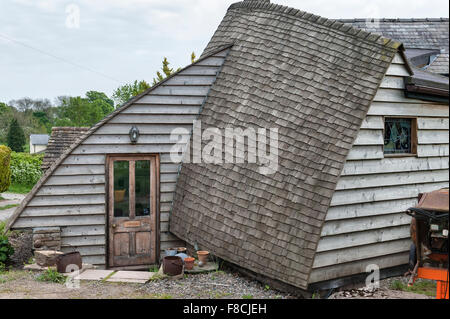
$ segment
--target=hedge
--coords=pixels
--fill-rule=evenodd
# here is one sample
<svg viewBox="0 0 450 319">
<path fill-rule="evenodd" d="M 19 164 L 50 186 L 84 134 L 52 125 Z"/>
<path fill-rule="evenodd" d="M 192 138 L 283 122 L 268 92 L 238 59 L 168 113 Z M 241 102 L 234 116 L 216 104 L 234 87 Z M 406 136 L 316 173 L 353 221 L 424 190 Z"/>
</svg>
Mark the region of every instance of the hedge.
<svg viewBox="0 0 450 319">
<path fill-rule="evenodd" d="M 10 167 L 11 157 L 11 149 L 8 147 L 4 145 L 0 145 L 0 193 L 5 192 L 9 187 L 11 183 L 11 171 Z"/>
<path fill-rule="evenodd" d="M 24 185 L 29 186 L 34 186 L 39 179 L 42 175 L 41 165 L 42 163 L 43 155 L 31 155 L 27 153 L 20 153 L 12 152 L 11 157 L 11 177 L 12 183 Z"/>
</svg>

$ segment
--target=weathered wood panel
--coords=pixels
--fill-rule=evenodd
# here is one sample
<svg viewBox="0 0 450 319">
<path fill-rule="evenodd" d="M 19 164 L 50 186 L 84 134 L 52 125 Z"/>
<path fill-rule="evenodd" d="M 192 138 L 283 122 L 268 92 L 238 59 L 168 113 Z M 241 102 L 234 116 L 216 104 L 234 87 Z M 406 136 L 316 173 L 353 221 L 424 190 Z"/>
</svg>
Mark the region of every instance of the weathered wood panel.
<svg viewBox="0 0 450 319">
<path fill-rule="evenodd" d="M 322 231 L 311 275 L 310 282 L 318 282 L 365 272 L 365 267 L 370 264 L 376 264 L 381 268 L 391 267 L 407 263 L 410 243 L 409 225 L 410 217 L 403 212 L 417 204 L 417 197 L 420 192 L 425 192 L 447 187 L 449 179 L 448 172 L 448 105 L 426 101 L 405 98 L 403 75 L 408 74 L 400 56 L 396 56 L 384 79 L 352 148 L 336 188 Z M 384 157 L 383 150 L 384 117 L 397 116 L 417 117 L 418 131 L 417 157 L 412 156 L 402 157 Z"/>
<path fill-rule="evenodd" d="M 424 158 L 407 157 L 405 158 L 385 158 L 381 160 L 361 161 L 347 162 L 344 167 L 342 174 L 342 176 L 360 175 L 393 173 L 413 171 L 449 169 L 448 160 L 446 157 Z"/>
<path fill-rule="evenodd" d="M 325 237 L 320 240 L 317 250 L 317 252 L 322 252 L 365 245 L 400 239 L 405 239 L 409 238 L 409 225 L 402 225 L 402 226 L 387 228 L 363 231 L 356 233 L 345 234 Z"/>
<path fill-rule="evenodd" d="M 44 186 L 37 192 L 36 196 L 47 196 L 68 195 L 72 195 L 101 194 L 105 194 L 105 185 L 101 184 L 89 185 L 78 185 L 74 184 L 72 185 L 68 185 L 60 186 L 62 185 L 54 186 Z"/>
<path fill-rule="evenodd" d="M 175 244 L 182 245 L 179 239 L 168 233 L 168 223 L 179 166 L 171 161 L 170 152 L 179 139 L 170 139 L 170 135 L 175 129 L 184 128 L 187 135 L 192 129 L 192 123 L 197 117 L 201 106 L 227 53 L 225 50 L 192 66 L 173 77 L 143 97 L 101 126 L 77 147 L 52 174 L 30 202 L 16 222 L 14 228 L 57 226 L 62 227 L 63 251 L 79 250 L 83 256 L 83 261 L 104 267 L 106 263 L 105 258 L 106 249 L 105 233 L 106 229 L 105 198 L 105 160 L 107 154 L 145 154 L 156 153 L 161 154 L 160 175 L 161 183 L 160 188 L 161 230 L 161 248 Z M 132 124 L 137 124 L 140 131 L 140 138 L 137 145 L 131 145 L 128 136 Z"/>
<path fill-rule="evenodd" d="M 430 117 L 440 118 L 449 116 L 449 106 L 442 104 L 443 105 L 435 104 L 417 104 L 419 103 L 413 104 L 404 103 L 403 107 L 399 107 L 398 103 L 380 102 L 373 102 L 368 112 L 368 115 L 375 116 L 407 116 Z"/>
<path fill-rule="evenodd" d="M 367 116 L 363 121 L 361 128 L 362 129 L 366 129 L 383 130 L 384 128 L 384 124 L 383 117 L 381 116 Z"/>
<path fill-rule="evenodd" d="M 390 254 L 401 253 L 409 250 L 412 241 L 408 238 L 398 240 L 379 243 L 370 245 L 347 248 L 317 253 L 315 257 L 313 268 L 317 268 L 346 263 L 388 255 Z"/>
<path fill-rule="evenodd" d="M 140 123 L 136 124 L 139 130 L 141 135 L 159 135 L 170 134 L 176 129 L 184 129 L 190 131 L 192 130 L 192 122 L 185 124 L 181 123 L 177 124 L 146 124 Z M 128 135 L 131 128 L 129 124 L 117 124 L 109 123 L 108 125 L 100 127 L 93 135 L 104 135 L 108 134 L 117 135 Z"/>
<path fill-rule="evenodd" d="M 447 118 L 418 118 L 417 123 L 419 131 L 420 130 L 449 130 L 449 119 Z"/>
<path fill-rule="evenodd" d="M 376 216 L 403 212 L 417 204 L 417 198 L 411 198 L 409 199 L 403 199 L 387 201 L 377 202 L 373 202 L 330 207 L 327 214 L 326 219 L 327 221 L 336 220 L 343 220 L 348 219 L 350 224 L 354 218 L 372 216 Z"/>
<path fill-rule="evenodd" d="M 382 130 L 368 130 L 362 129 L 358 134 L 358 135 L 354 143 L 354 145 L 362 146 L 371 145 L 384 145 L 383 132 Z"/>
<path fill-rule="evenodd" d="M 400 186 L 394 186 L 362 189 L 348 190 L 336 191 L 331 202 L 331 206 L 347 205 L 360 203 L 382 201 L 417 197 L 419 193 L 428 192 L 448 187 L 448 182 L 441 182 L 439 183 L 419 184 Z"/>
<path fill-rule="evenodd" d="M 433 145 L 418 145 L 417 150 L 417 155 L 419 158 L 428 157 L 442 157 L 449 156 L 449 145 L 447 144 L 437 144 Z"/>
<path fill-rule="evenodd" d="M 448 181 L 449 170 L 431 170 L 427 171 L 422 171 L 402 172 L 394 174 L 388 174 L 364 175 L 356 177 L 352 176 L 342 176 L 339 180 L 335 190 L 358 189 L 369 188 L 386 186 L 401 185 L 416 184 Z"/>
<path fill-rule="evenodd" d="M 181 141 L 188 141 L 190 136 L 191 135 L 183 135 L 175 134 L 171 135 L 143 135 L 139 137 L 139 143 L 142 144 L 173 144 L 178 143 Z M 107 144 L 119 144 L 130 145 L 130 139 L 129 135 L 92 135 L 86 140 L 85 144 L 93 145 L 98 144 L 98 145 Z"/>
<path fill-rule="evenodd" d="M 400 252 L 402 253 L 388 255 L 384 256 L 379 256 L 375 258 L 366 259 L 361 261 L 352 262 L 344 264 L 339 264 L 321 268 L 313 269 L 310 276 L 309 282 L 312 283 L 334 279 L 367 272 L 366 271 L 366 267 L 374 264 L 378 265 L 381 269 L 404 264 L 408 263 L 409 253 L 407 252 Z"/>
<path fill-rule="evenodd" d="M 328 236 L 333 236 L 347 233 L 362 232 L 369 230 L 376 229 L 380 229 L 397 226 L 407 225 L 411 222 L 411 217 L 403 212 L 394 214 L 375 216 L 371 216 L 354 219 L 351 222 L 346 220 L 342 220 L 326 221 L 323 227 L 321 236 L 325 237 Z"/>
<path fill-rule="evenodd" d="M 347 159 L 348 161 L 359 160 L 380 159 L 384 158 L 383 147 L 381 146 L 375 145 L 377 146 L 353 146 L 349 153 L 348 154 Z"/>
<path fill-rule="evenodd" d="M 64 206 L 42 207 L 29 207 L 22 213 L 21 217 L 39 217 L 62 216 L 72 216 L 95 215 L 105 215 L 105 204 L 98 204 L 100 205 L 76 206 Z M 33 227 L 39 227 L 37 225 Z"/>
<path fill-rule="evenodd" d="M 419 130 L 418 133 L 418 144 L 441 144 L 448 143 L 449 141 L 449 133 L 448 129 L 446 130 L 432 130 L 434 131 L 429 130 L 425 131 Z"/>
</svg>

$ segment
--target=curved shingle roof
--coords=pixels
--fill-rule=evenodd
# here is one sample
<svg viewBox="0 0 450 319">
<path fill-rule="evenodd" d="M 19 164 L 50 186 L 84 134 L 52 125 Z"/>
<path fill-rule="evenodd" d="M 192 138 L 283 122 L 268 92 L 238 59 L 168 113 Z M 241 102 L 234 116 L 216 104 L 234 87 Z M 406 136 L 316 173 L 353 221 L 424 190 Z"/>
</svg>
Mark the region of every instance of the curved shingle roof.
<svg viewBox="0 0 450 319">
<path fill-rule="evenodd" d="M 179 177 L 171 218 L 170 231 L 191 244 L 195 244 L 228 261 L 263 275 L 306 289 L 322 225 L 347 155 L 385 73 L 401 44 L 344 24 L 288 7 L 272 4 L 268 1 L 244 1 L 232 5 L 205 50 L 204 55 L 224 44 L 234 43 L 204 106 L 200 118 L 203 128 L 214 127 L 221 129 L 229 127 L 279 128 L 279 167 L 276 174 L 262 175 L 257 164 L 183 164 Z"/>
</svg>

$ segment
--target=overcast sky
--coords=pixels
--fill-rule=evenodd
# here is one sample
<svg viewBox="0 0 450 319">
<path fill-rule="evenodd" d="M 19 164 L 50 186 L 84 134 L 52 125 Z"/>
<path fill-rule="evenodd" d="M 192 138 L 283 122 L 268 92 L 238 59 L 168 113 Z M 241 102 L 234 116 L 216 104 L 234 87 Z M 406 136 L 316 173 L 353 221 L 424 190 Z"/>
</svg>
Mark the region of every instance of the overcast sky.
<svg viewBox="0 0 450 319">
<path fill-rule="evenodd" d="M 24 97 L 53 99 L 61 95 L 81 96 L 88 90 L 102 91 L 109 95 L 121 84 L 143 79 L 150 82 L 161 63 L 162 58 L 166 56 L 174 68 L 189 65 L 191 51 L 200 55 L 226 12 L 228 6 L 237 0 L 20 0 L 0 0 L 0 103 Z M 273 0 L 271 2 L 293 7 L 328 18 L 360 18 L 373 17 L 400 18 L 448 17 L 449 4 L 446 0 Z"/>
</svg>

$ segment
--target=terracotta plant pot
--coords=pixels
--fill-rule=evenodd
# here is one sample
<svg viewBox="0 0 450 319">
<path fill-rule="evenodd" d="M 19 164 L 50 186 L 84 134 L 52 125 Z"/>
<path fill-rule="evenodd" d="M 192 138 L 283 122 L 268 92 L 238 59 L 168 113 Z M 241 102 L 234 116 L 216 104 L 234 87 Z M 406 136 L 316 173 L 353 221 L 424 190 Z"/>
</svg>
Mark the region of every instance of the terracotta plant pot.
<svg viewBox="0 0 450 319">
<path fill-rule="evenodd" d="M 189 257 L 188 257 L 184 259 L 185 267 L 186 270 L 190 270 L 193 269 L 194 265 L 195 258 Z"/>
<path fill-rule="evenodd" d="M 206 264 L 208 262 L 209 252 L 207 251 L 197 251 L 197 253 L 199 261 L 203 263 L 204 264 Z"/>
</svg>

